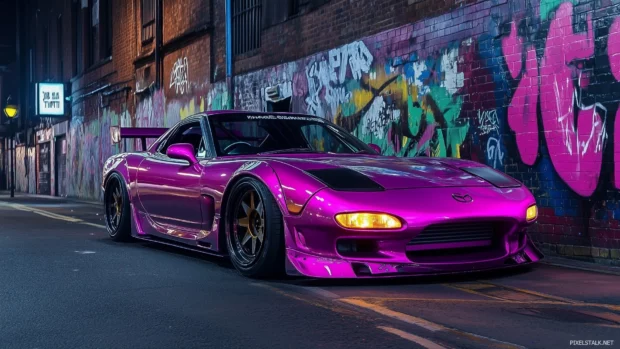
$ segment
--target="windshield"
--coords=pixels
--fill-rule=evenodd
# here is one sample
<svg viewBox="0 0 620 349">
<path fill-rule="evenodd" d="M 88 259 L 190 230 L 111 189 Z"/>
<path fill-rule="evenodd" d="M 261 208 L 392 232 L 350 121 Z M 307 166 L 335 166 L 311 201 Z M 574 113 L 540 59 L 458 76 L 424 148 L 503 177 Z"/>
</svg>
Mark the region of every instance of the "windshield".
<svg viewBox="0 0 620 349">
<path fill-rule="evenodd" d="M 341 128 L 320 118 L 300 115 L 272 115 L 264 114 L 241 113 L 237 114 L 229 114 L 209 115 L 209 121 L 214 142 L 218 156 L 275 153 L 296 153 L 300 152 L 350 154 L 360 153 L 377 154 L 373 149 Z"/>
</svg>

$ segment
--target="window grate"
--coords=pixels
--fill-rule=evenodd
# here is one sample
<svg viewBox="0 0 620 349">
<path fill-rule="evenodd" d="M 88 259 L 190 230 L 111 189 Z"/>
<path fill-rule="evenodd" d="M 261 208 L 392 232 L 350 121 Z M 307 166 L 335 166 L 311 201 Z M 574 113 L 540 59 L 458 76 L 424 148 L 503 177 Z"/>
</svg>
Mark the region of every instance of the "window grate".
<svg viewBox="0 0 620 349">
<path fill-rule="evenodd" d="M 261 20 L 261 0 L 233 0 L 232 4 L 233 54 L 238 55 L 260 48 Z"/>
</svg>

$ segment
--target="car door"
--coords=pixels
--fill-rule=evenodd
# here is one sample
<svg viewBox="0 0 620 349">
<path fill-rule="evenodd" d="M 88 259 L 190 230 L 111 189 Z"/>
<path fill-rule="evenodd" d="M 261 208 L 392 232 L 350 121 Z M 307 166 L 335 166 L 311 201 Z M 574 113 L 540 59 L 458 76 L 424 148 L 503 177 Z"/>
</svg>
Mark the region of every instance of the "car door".
<svg viewBox="0 0 620 349">
<path fill-rule="evenodd" d="M 200 186 L 202 167 L 200 163 L 201 157 L 206 156 L 203 150 L 204 140 L 201 122 L 198 118 L 180 124 L 160 145 L 156 151 L 142 161 L 137 177 L 137 194 L 143 209 L 151 222 L 156 232 L 186 239 L 195 239 L 200 237 L 203 220 L 202 216 Z M 169 146 L 177 143 L 189 143 L 193 145 L 199 162 L 194 165 L 185 160 L 173 159 L 167 156 L 166 152 Z"/>
</svg>

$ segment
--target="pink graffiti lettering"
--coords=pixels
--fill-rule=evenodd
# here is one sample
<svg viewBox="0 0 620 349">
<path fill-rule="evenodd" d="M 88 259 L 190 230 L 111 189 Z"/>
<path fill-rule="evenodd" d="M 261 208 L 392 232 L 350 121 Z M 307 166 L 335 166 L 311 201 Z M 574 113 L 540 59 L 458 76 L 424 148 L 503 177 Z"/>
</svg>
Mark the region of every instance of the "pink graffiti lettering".
<svg viewBox="0 0 620 349">
<path fill-rule="evenodd" d="M 515 133 L 517 146 L 523 163 L 529 165 L 533 165 L 537 157 L 538 151 L 538 143 L 539 139 L 538 134 L 537 114 L 538 94 L 538 67 L 535 49 L 530 46 L 526 52 L 525 70 L 508 108 L 508 124 Z M 517 36 L 516 22 L 512 22 L 511 35 L 502 39 L 502 48 L 511 76 L 516 79 L 522 71 L 523 51 L 524 46 L 522 38 Z"/>
<path fill-rule="evenodd" d="M 608 52 L 611 70 L 616 80 L 620 80 L 620 18 L 616 18 L 611 26 L 609 30 L 608 45 Z M 614 183 L 616 188 L 620 189 L 620 107 L 616 113 L 614 129 Z"/>
<path fill-rule="evenodd" d="M 601 169 L 604 144 L 607 137 L 605 126 L 606 109 L 600 104 L 584 105 L 581 100 L 582 91 L 587 88 L 589 81 L 579 61 L 592 57 L 594 53 L 592 18 L 588 15 L 588 32 L 583 34 L 573 33 L 573 4 L 568 2 L 559 6 L 549 28 L 543 56 L 538 73 L 534 48 L 523 48 L 524 44 L 517 36 L 515 23 L 513 23 L 510 36 L 503 39 L 502 46 L 511 75 L 516 78 L 522 70 L 522 51 L 526 49 L 525 71 L 509 107 L 508 113 L 509 125 L 515 131 L 518 148 L 524 163 L 531 165 L 535 162 L 538 151 L 538 125 L 536 119 L 536 101 L 537 94 L 536 84 L 539 84 L 541 113 L 547 147 L 553 166 L 560 177 L 572 189 L 581 196 L 591 196 L 596 189 Z"/>
<path fill-rule="evenodd" d="M 540 65 L 540 91 L 541 111 L 546 140 L 551 160 L 558 174 L 574 191 L 583 196 L 590 196 L 596 189 L 602 165 L 602 147 L 605 135 L 604 122 L 598 112 L 597 106 L 584 106 L 581 102 L 581 91 L 587 85 L 587 81 L 582 81 L 582 71 L 576 66 L 577 60 L 589 58 L 594 55 L 594 44 L 591 14 L 587 14 L 588 31 L 584 34 L 575 34 L 572 29 L 573 5 L 567 2 L 560 5 L 557 10 L 555 19 L 551 22 L 544 52 Z M 575 107 L 577 107 L 577 125 L 575 125 Z M 574 80 L 579 81 L 576 87 Z"/>
</svg>

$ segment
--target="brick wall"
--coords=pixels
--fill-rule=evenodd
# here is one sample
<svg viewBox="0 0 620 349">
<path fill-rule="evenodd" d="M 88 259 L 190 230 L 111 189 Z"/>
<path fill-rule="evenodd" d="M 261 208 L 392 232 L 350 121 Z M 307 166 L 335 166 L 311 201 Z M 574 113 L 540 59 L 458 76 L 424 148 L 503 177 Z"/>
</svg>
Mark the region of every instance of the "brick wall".
<svg viewBox="0 0 620 349">
<path fill-rule="evenodd" d="M 240 73 L 235 78 L 235 107 L 250 110 L 266 110 L 265 88 L 279 86 L 283 97 L 292 97 L 292 110 L 322 116 L 338 123 L 363 140 L 378 144 L 385 154 L 409 157 L 421 155 L 473 159 L 512 175 L 533 191 L 540 207 L 540 218 L 531 235 L 547 252 L 586 258 L 617 264 L 620 244 L 620 123 L 616 119 L 620 97 L 620 17 L 620 6 L 583 1 L 576 7 L 570 2 L 507 1 L 443 4 L 432 11 L 424 1 L 412 4 L 420 10 L 413 16 L 406 2 L 359 1 L 359 6 L 344 6 L 344 2 L 334 1 L 301 18 L 293 19 L 266 31 L 260 53 L 250 57 L 240 57 L 236 68 Z M 365 13 L 377 13 L 376 28 L 366 22 Z M 383 31 L 384 15 L 388 17 L 390 29 Z M 312 29 L 318 18 L 323 19 L 320 30 Z M 412 18 L 407 24 L 401 24 L 401 18 Z M 303 33 L 293 40 L 294 33 Z"/>
<path fill-rule="evenodd" d="M 282 97 L 291 97 L 292 110 L 321 116 L 338 123 L 363 140 L 379 145 L 385 154 L 406 157 L 420 156 L 457 157 L 479 161 L 516 177 L 531 189 L 540 205 L 540 217 L 531 235 L 546 251 L 617 263 L 620 246 L 620 131 L 616 118 L 620 96 L 620 5 L 593 1 L 569 2 L 498 0 L 488 1 L 330 0 L 320 7 L 302 9 L 301 14 L 263 30 L 260 49 L 235 58 L 234 92 L 226 81 L 224 0 L 174 2 L 165 0 L 164 38 L 191 37 L 168 49 L 163 58 L 161 86 L 147 89 L 155 77 L 144 77 L 143 68 L 154 67 L 153 44 L 140 43 L 139 0 L 115 6 L 115 35 L 113 60 L 78 77 L 73 82 L 74 98 L 102 86 L 131 80 L 132 93 L 107 96 L 99 92 L 74 103 L 69 138 L 68 170 L 73 180 L 69 192 L 73 196 L 100 200 L 98 169 L 108 155 L 133 149 L 131 145 L 110 144 L 109 126 L 170 126 L 196 111 L 227 108 L 266 110 L 268 101 L 264 89 L 278 85 Z M 197 36 L 186 36 L 201 23 L 211 23 L 213 27 Z"/>
<path fill-rule="evenodd" d="M 293 17 L 280 24 L 268 28 L 261 34 L 261 46 L 259 50 L 235 58 L 235 70 L 236 74 L 292 60 L 341 45 L 363 37 L 429 17 L 448 12 L 453 8 L 464 5 L 465 1 L 448 0 L 444 1 L 424 0 L 330 0 L 318 8 L 302 8 L 300 16 Z M 276 0 L 273 6 L 283 6 L 284 2 Z M 282 4 L 275 5 L 278 1 Z"/>
<path fill-rule="evenodd" d="M 210 23 L 211 19 L 210 6 L 210 0 L 163 0 L 164 25 L 163 32 L 163 42 L 166 43 L 182 34 Z"/>
</svg>

